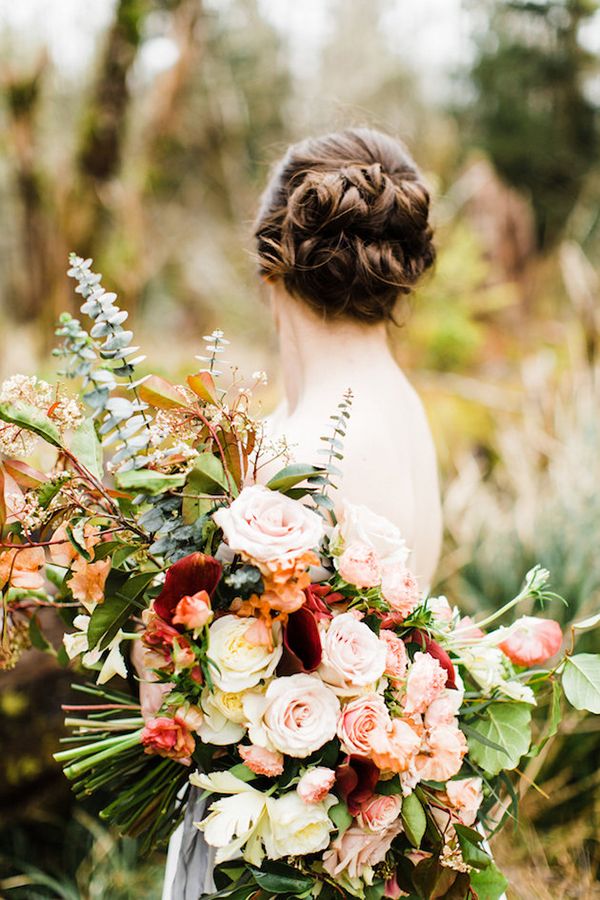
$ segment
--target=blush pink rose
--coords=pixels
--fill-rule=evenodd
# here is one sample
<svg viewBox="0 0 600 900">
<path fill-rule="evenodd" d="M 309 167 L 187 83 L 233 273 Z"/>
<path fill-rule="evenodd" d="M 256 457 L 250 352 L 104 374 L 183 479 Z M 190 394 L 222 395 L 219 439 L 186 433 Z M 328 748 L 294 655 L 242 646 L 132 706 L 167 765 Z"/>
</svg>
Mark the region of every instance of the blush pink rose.
<svg viewBox="0 0 600 900">
<path fill-rule="evenodd" d="M 321 678 L 341 695 L 352 695 L 373 684 L 383 675 L 386 663 L 386 646 L 368 626 L 359 620 L 351 613 L 342 613 L 334 618 L 327 629 L 322 629 L 322 663 L 318 670 Z"/>
<path fill-rule="evenodd" d="M 280 752 L 253 745 L 248 746 L 240 744 L 238 750 L 245 764 L 255 774 L 273 777 L 283 774 L 284 758 Z"/>
<path fill-rule="evenodd" d="M 399 718 L 394 718 L 391 728 L 386 731 L 379 729 L 372 731 L 369 736 L 371 751 L 370 755 L 375 764 L 379 769 L 396 773 L 407 771 L 415 758 L 421 744 L 421 738 L 406 720 Z"/>
<path fill-rule="evenodd" d="M 396 795 L 392 796 L 376 795 L 362 803 L 357 817 L 357 823 L 362 827 L 373 832 L 382 832 L 388 829 L 398 818 L 401 812 L 402 804 L 402 798 Z"/>
<path fill-rule="evenodd" d="M 460 771 L 463 758 L 468 748 L 465 737 L 456 724 L 452 725 L 439 725 L 429 730 L 426 741 L 426 753 L 418 757 L 416 761 L 417 769 L 422 780 L 446 781 Z"/>
<path fill-rule="evenodd" d="M 448 725 L 453 724 L 462 703 L 463 696 L 460 691 L 452 689 L 444 689 L 440 695 L 428 706 L 424 716 L 424 722 L 427 727 L 433 727 L 439 725 Z"/>
<path fill-rule="evenodd" d="M 350 878 L 360 878 L 366 867 L 373 867 L 384 860 L 394 839 L 402 830 L 402 821 L 397 821 L 384 832 L 371 832 L 356 825 L 350 826 L 341 837 L 337 838 L 323 856 L 323 867 L 333 879 L 345 870 Z"/>
<path fill-rule="evenodd" d="M 387 731 L 391 724 L 388 711 L 382 696 L 378 694 L 368 694 L 352 701 L 343 707 L 337 726 L 337 733 L 345 754 L 369 757 L 371 753 L 371 747 L 369 739 L 371 732 L 378 728 Z"/>
<path fill-rule="evenodd" d="M 149 719 L 142 731 L 140 739 L 145 753 L 188 762 L 195 749 L 195 740 L 184 722 L 176 717 L 172 718 L 162 716 Z"/>
<path fill-rule="evenodd" d="M 405 644 L 394 632 L 386 629 L 382 629 L 378 637 L 386 643 L 386 663 L 385 674 L 389 677 L 395 679 L 402 679 L 406 673 L 408 660 Z"/>
<path fill-rule="evenodd" d="M 191 596 L 184 596 L 177 604 L 172 621 L 173 625 L 182 624 L 185 628 L 194 630 L 200 629 L 212 621 L 213 615 L 210 603 L 210 598 L 208 594 L 204 589 Z"/>
<path fill-rule="evenodd" d="M 336 775 L 334 770 L 324 767 L 316 767 L 309 770 L 302 775 L 296 789 L 298 794 L 303 801 L 307 803 L 318 803 L 323 801 L 335 783 Z"/>
<path fill-rule="evenodd" d="M 399 624 L 407 618 L 421 602 L 420 591 L 416 577 L 407 569 L 401 566 L 390 566 L 384 568 L 382 577 L 381 586 L 382 595 L 389 605 L 392 613 L 384 618 L 383 625 Z"/>
<path fill-rule="evenodd" d="M 323 519 L 300 502 L 262 485 L 252 485 L 244 488 L 230 506 L 218 509 L 212 516 L 223 532 L 230 549 L 258 562 L 267 562 L 283 559 L 295 559 L 318 547 L 322 539 L 324 531 Z"/>
<path fill-rule="evenodd" d="M 483 799 L 482 786 L 482 779 L 478 777 L 472 777 L 464 779 L 447 781 L 446 792 L 450 804 L 456 811 L 457 816 L 460 822 L 467 826 L 473 825 L 476 819 L 478 811 Z"/>
<path fill-rule="evenodd" d="M 381 567 L 377 556 L 374 550 L 366 544 L 355 542 L 345 550 L 338 560 L 338 570 L 341 577 L 347 582 L 359 588 L 369 588 L 377 586 L 381 580 Z"/>
<path fill-rule="evenodd" d="M 415 653 L 413 661 L 409 668 L 406 684 L 405 707 L 405 712 L 410 715 L 417 713 L 423 713 L 427 708 L 443 691 L 447 680 L 447 672 L 434 657 L 429 654 L 419 651 Z"/>
<path fill-rule="evenodd" d="M 555 620 L 542 619 L 535 617 L 524 616 L 519 619 L 508 629 L 510 635 L 498 646 L 514 664 L 527 667 L 543 663 L 558 652 L 562 643 L 562 632 L 559 624 Z"/>
<path fill-rule="evenodd" d="M 430 597 L 427 602 L 427 607 L 432 613 L 434 618 L 438 623 L 445 624 L 449 624 L 452 620 L 453 616 L 452 609 L 446 597 L 442 595 L 437 597 Z"/>
</svg>

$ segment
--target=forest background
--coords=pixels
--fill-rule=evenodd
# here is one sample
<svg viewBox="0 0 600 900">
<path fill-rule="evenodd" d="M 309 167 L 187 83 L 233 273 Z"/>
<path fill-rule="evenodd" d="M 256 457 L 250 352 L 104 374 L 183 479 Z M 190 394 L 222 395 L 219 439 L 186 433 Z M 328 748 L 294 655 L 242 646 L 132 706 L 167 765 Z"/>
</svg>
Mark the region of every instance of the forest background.
<svg viewBox="0 0 600 900">
<path fill-rule="evenodd" d="M 77 307 L 65 274 L 68 251 L 91 257 L 127 310 L 149 367 L 175 381 L 202 349 L 202 335 L 221 327 L 231 342 L 229 359 L 247 373 L 263 368 L 274 376 L 261 401 L 267 412 L 279 395 L 275 339 L 252 257 L 252 220 L 270 165 L 294 138 L 355 124 L 369 124 L 402 137 L 418 160 L 432 190 L 439 257 L 435 270 L 420 287 L 391 336 L 399 359 L 425 402 L 436 439 L 443 481 L 447 538 L 437 586 L 467 611 L 492 608 L 511 596 L 532 560 L 551 569 L 554 588 L 569 600 L 569 608 L 550 611 L 565 625 L 597 610 L 600 599 L 600 385 L 598 380 L 600 223 L 600 4 L 595 0 L 224 0 L 0 0 L 0 373 L 54 375 L 53 328 L 60 311 Z M 60 706 L 72 678 L 50 655 L 33 649 L 18 668 L 0 680 L 0 895 L 12 898 L 159 898 L 162 855 L 140 861 L 134 840 L 121 841 L 95 821 L 93 805 L 75 802 L 51 755 L 62 732 Z M 493 845 L 510 878 L 512 899 L 600 897 L 600 739 L 596 722 L 572 711 L 552 749 L 527 763 L 520 785 L 521 817 Z"/>
</svg>

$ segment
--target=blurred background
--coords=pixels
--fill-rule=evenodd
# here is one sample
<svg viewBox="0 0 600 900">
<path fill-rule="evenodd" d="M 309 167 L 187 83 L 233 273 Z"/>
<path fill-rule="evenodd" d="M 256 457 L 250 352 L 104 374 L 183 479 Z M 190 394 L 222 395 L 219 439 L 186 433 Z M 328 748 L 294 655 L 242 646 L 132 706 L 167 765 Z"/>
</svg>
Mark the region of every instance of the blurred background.
<svg viewBox="0 0 600 900">
<path fill-rule="evenodd" d="M 267 410 L 278 396 L 276 347 L 252 258 L 251 223 L 271 163 L 293 139 L 352 124 L 377 126 L 406 140 L 432 187 L 439 259 L 392 335 L 398 356 L 426 404 L 437 443 L 443 480 L 447 534 L 438 587 L 468 611 L 494 607 L 512 596 L 529 565 L 536 559 L 552 571 L 554 587 L 570 604 L 550 611 L 566 625 L 597 610 L 600 599 L 600 386 L 598 382 L 600 219 L 600 4 L 595 0 L 150 0 L 0 0 L 0 376 L 16 372 L 52 376 L 53 326 L 61 309 L 77 310 L 65 272 L 68 251 L 93 257 L 108 286 L 118 291 L 153 370 L 174 379 L 188 371 L 205 333 L 221 327 L 232 342 L 230 358 L 248 373 L 262 367 L 274 376 L 262 402 Z M 141 861 L 134 841 L 120 841 L 94 819 L 94 805 L 74 803 L 66 780 L 50 759 L 61 731 L 60 703 L 68 693 L 70 677 L 47 654 L 32 650 L 17 669 L 0 675 L 0 895 L 12 898 L 159 898 L 163 856 Z M 597 722 L 571 711 L 555 744 L 524 766 L 522 818 L 493 844 L 511 880 L 510 898 L 600 897 L 600 739 Z"/>
</svg>

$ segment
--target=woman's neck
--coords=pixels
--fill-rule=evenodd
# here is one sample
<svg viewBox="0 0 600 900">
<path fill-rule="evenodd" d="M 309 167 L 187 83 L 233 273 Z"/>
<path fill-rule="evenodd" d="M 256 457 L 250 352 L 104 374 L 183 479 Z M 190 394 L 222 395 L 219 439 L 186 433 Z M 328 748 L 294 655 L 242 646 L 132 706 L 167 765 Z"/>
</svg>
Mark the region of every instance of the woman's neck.
<svg viewBox="0 0 600 900">
<path fill-rule="evenodd" d="M 305 304 L 292 298 L 280 288 L 273 288 L 272 305 L 279 338 L 282 371 L 289 415 L 293 413 L 301 399 L 321 392 L 326 388 L 341 393 L 351 385 L 359 370 L 369 371 L 373 374 L 395 364 L 388 342 L 386 323 L 370 325 L 347 319 L 323 320 Z"/>
</svg>

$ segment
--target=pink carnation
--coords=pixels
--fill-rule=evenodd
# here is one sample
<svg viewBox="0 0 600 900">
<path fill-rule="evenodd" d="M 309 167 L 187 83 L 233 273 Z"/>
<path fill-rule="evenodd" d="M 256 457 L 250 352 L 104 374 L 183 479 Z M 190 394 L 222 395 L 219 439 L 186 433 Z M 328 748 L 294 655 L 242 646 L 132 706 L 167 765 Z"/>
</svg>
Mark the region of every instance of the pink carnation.
<svg viewBox="0 0 600 900">
<path fill-rule="evenodd" d="M 562 633 L 559 625 L 555 620 L 541 619 L 535 617 L 523 616 L 510 627 L 508 637 L 498 646 L 512 662 L 518 665 L 527 667 L 543 663 L 559 651 L 562 641 Z"/>
<path fill-rule="evenodd" d="M 416 577 L 407 569 L 399 566 L 392 566 L 384 568 L 381 584 L 382 595 L 396 615 L 395 621 L 401 622 L 413 612 L 420 602 L 420 593 Z"/>
<path fill-rule="evenodd" d="M 256 774 L 270 777 L 274 777 L 282 774 L 284 758 L 282 753 L 254 745 L 247 746 L 240 744 L 238 750 L 245 764 L 250 770 Z"/>
<path fill-rule="evenodd" d="M 405 644 L 394 632 L 386 629 L 381 629 L 379 636 L 386 644 L 386 665 L 385 674 L 392 678 L 397 679 L 403 678 L 406 673 L 408 659 Z"/>
<path fill-rule="evenodd" d="M 359 588 L 370 588 L 379 584 L 381 580 L 381 570 L 378 558 L 374 550 L 366 544 L 355 542 L 348 547 L 339 558 L 338 567 L 339 573 L 343 579 Z"/>
<path fill-rule="evenodd" d="M 479 808 L 483 799 L 482 788 L 482 779 L 477 777 L 472 777 L 464 779 L 447 781 L 446 792 L 450 804 L 457 813 L 457 817 L 461 823 L 467 826 L 473 825 L 476 819 Z"/>
<path fill-rule="evenodd" d="M 405 712 L 410 715 L 417 713 L 423 713 L 443 690 L 447 680 L 447 672 L 434 657 L 429 654 L 418 651 L 414 656 L 413 663 L 409 668 L 406 686 L 405 707 Z"/>
<path fill-rule="evenodd" d="M 452 689 L 445 689 L 428 707 L 425 713 L 424 720 L 424 724 L 430 728 L 439 725 L 447 725 L 454 724 L 455 717 L 458 713 L 464 697 L 460 691 Z"/>
<path fill-rule="evenodd" d="M 416 765 L 421 780 L 446 781 L 459 772 L 462 765 L 462 760 L 468 749 L 465 737 L 456 724 L 436 726 L 429 731 L 426 742 L 426 753 L 422 754 L 417 758 Z"/>
<path fill-rule="evenodd" d="M 296 789 L 298 794 L 303 801 L 307 803 L 317 803 L 322 801 L 327 795 L 335 782 L 336 776 L 335 771 L 325 767 L 316 767 L 309 770 L 301 777 Z"/>
<path fill-rule="evenodd" d="M 371 757 L 377 767 L 382 770 L 398 773 L 408 770 L 421 744 L 421 739 L 408 722 L 400 718 L 392 719 L 392 727 L 387 731 L 376 729 L 368 736 L 371 747 Z"/>
</svg>

